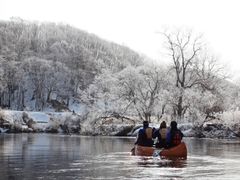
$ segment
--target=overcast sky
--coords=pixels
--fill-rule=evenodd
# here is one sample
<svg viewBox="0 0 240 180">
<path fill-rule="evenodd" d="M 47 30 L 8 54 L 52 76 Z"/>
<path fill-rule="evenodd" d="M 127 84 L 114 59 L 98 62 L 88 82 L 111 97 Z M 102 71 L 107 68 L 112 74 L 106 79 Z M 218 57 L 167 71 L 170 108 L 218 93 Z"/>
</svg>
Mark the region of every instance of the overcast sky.
<svg viewBox="0 0 240 180">
<path fill-rule="evenodd" d="M 99 37 L 125 45 L 133 49 L 159 61 L 163 61 L 162 40 L 157 32 L 162 31 L 167 27 L 171 28 L 176 27 L 187 27 L 198 33 L 203 33 L 208 44 L 219 58 L 221 62 L 228 65 L 230 71 L 234 74 L 234 78 L 240 77 L 240 60 L 239 56 L 240 52 L 240 0 L 0 0 L 0 19 L 7 20 L 11 17 L 19 17 L 26 20 L 31 20 L 61 22 L 69 24 L 99 36 Z"/>
</svg>

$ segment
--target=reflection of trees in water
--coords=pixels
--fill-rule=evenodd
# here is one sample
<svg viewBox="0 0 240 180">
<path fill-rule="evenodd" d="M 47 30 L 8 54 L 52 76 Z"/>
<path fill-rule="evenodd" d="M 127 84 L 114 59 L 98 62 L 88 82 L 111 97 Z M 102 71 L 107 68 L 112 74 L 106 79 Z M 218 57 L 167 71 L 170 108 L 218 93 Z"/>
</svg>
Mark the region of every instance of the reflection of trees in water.
<svg viewBox="0 0 240 180">
<path fill-rule="evenodd" d="M 57 135 L 53 137 L 48 137 L 49 144 L 48 147 L 48 155 L 50 159 L 50 161 L 54 161 L 58 160 L 63 162 L 64 164 L 66 160 L 78 158 L 80 154 L 79 149 L 80 149 L 81 139 L 77 137 L 65 135 Z"/>
<path fill-rule="evenodd" d="M 30 161 L 31 161 L 31 154 L 29 154 L 29 150 L 28 149 L 34 141 L 34 137 L 30 134 L 6 134 L 8 135 L 1 136 L 0 145 L 0 155 L 1 157 L 0 162 L 1 166 L 0 171 L 0 179 L 7 179 L 11 180 L 18 179 L 17 177 L 23 177 L 26 172 L 28 172 L 28 168 L 29 169 L 33 168 L 25 162 Z M 35 176 L 28 175 L 28 177 L 33 179 L 34 177 Z M 5 155 L 8 154 L 7 156 Z"/>
<path fill-rule="evenodd" d="M 224 146 L 223 143 L 224 140 L 218 139 L 202 139 L 194 138 L 192 139 L 187 139 L 186 144 L 187 144 L 188 152 L 194 152 L 195 155 L 207 155 L 220 157 L 224 155 L 225 151 L 229 150 L 228 149 L 228 146 Z"/>
<path fill-rule="evenodd" d="M 219 154 L 232 152 L 239 153 L 239 144 L 223 143 L 224 140 L 194 139 L 184 139 L 188 147 L 189 153 L 188 160 L 168 159 L 162 159 L 159 157 L 147 157 L 131 156 L 127 152 L 132 147 L 134 139 L 130 138 L 108 137 L 95 137 L 79 136 L 73 135 L 71 136 L 55 134 L 16 134 L 14 135 L 0 136 L 0 179 L 17 179 L 21 176 L 19 179 L 36 179 L 40 177 L 43 179 L 50 179 L 51 174 L 56 179 L 64 179 L 64 177 L 76 177 L 76 179 L 84 179 L 85 176 L 92 178 L 103 177 L 110 177 L 118 179 L 123 176 L 131 178 L 140 177 L 149 177 L 156 176 L 160 178 L 164 177 L 169 179 L 174 178 L 182 178 L 190 173 L 195 172 L 201 175 L 210 171 L 212 173 L 229 174 L 228 169 L 224 171 L 225 164 L 224 160 L 221 160 L 222 156 L 217 157 Z M 232 158 L 240 157 L 235 154 Z M 227 166 L 229 166 L 230 162 L 226 162 Z M 196 177 L 202 178 L 198 174 Z M 214 154 L 215 157 L 209 155 Z M 216 153 L 213 152 L 217 149 Z"/>
<path fill-rule="evenodd" d="M 141 157 L 139 161 L 137 162 L 138 166 L 147 167 L 164 167 L 179 168 L 183 168 L 187 166 L 187 162 L 186 159 L 181 159 L 177 158 L 171 159 L 164 159 L 156 158 L 158 159 L 151 157 Z"/>
<path fill-rule="evenodd" d="M 133 144 L 133 139 L 128 138 L 110 137 L 102 137 L 97 136 L 93 137 L 83 137 L 85 136 L 81 137 L 81 141 L 80 148 L 82 153 L 85 154 L 100 154 L 114 152 L 129 152 L 131 148 L 130 148 Z"/>
<path fill-rule="evenodd" d="M 32 146 L 34 142 L 34 135 L 32 134 L 27 134 L 26 138 L 25 136 L 22 136 L 22 159 L 25 159 L 26 156 L 29 156 L 28 152 L 28 148 Z"/>
</svg>

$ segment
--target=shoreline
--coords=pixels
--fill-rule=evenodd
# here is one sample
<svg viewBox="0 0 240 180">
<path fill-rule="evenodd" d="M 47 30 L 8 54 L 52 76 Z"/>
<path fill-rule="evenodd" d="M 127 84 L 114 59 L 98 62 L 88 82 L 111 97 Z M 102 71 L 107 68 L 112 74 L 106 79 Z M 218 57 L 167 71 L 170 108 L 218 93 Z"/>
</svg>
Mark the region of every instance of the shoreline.
<svg viewBox="0 0 240 180">
<path fill-rule="evenodd" d="M 119 119 L 111 117 L 106 121 L 106 119 L 102 120 L 98 120 L 97 123 L 92 123 L 93 121 L 86 120 L 84 117 L 76 113 L 70 112 L 39 112 L 4 110 L 0 110 L 0 134 L 5 133 L 40 133 L 63 134 L 71 134 L 93 136 L 103 136 L 132 137 L 136 137 L 139 129 L 143 126 L 141 123 L 137 121 L 134 122 L 129 120 Z M 203 138 L 220 139 L 240 139 L 240 123 L 224 124 L 219 122 L 211 123 L 209 122 L 202 125 L 193 125 L 193 123 L 179 123 L 178 127 L 183 133 L 185 137 Z M 159 122 L 152 122 L 149 126 L 159 128 Z"/>
</svg>

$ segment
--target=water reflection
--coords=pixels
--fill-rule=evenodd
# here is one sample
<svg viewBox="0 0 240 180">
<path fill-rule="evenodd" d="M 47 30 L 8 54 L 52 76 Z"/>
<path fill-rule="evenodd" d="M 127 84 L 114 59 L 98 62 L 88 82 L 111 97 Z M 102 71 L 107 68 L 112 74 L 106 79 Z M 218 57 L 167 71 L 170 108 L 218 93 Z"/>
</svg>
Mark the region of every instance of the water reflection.
<svg viewBox="0 0 240 180">
<path fill-rule="evenodd" d="M 45 134 L 0 134 L 0 179 L 22 179 L 26 180 L 37 179 L 62 179 L 66 180 L 81 179 L 175 179 L 197 179 L 202 178 L 209 179 L 213 178 L 220 179 L 240 179 L 240 158 L 239 151 L 240 145 L 239 141 L 221 140 L 193 139 L 185 139 L 188 149 L 188 158 L 184 160 L 180 159 L 162 159 L 159 157 L 148 157 L 130 156 L 130 150 L 134 142 L 134 138 L 104 137 L 96 137 L 72 136 Z"/>
<path fill-rule="evenodd" d="M 187 166 L 187 160 L 185 159 L 161 159 L 160 157 L 156 158 L 155 156 L 155 158 L 149 157 L 140 157 L 138 163 L 137 161 L 138 166 L 145 167 L 154 167 L 159 168 L 157 167 L 164 168 L 168 168 L 166 167 L 175 168 L 183 168 Z"/>
</svg>

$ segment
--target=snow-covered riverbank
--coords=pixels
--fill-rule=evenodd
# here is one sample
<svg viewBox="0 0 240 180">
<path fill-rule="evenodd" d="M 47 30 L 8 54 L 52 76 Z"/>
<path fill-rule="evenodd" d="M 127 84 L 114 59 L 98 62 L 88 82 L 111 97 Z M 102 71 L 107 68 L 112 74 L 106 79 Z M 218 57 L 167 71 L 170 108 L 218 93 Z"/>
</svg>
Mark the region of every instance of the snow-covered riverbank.
<svg viewBox="0 0 240 180">
<path fill-rule="evenodd" d="M 71 131 L 74 132 L 78 132 L 80 127 L 80 120 L 81 122 L 80 116 L 74 113 L 70 112 L 37 112 L 19 111 L 1 110 L 0 113 L 0 124 L 2 129 L 8 129 L 7 133 L 8 132 L 12 133 L 19 132 L 57 132 L 55 133 L 61 132 L 65 132 L 69 131 L 67 127 L 71 127 Z"/>
<path fill-rule="evenodd" d="M 141 127 L 141 122 L 136 122 L 132 119 L 124 118 L 118 118 L 114 117 L 102 119 L 94 123 L 91 123 L 87 121 L 80 115 L 73 112 L 34 112 L 20 111 L 0 110 L 0 132 L 12 133 L 31 132 L 61 133 L 75 133 L 85 135 L 98 135 L 121 136 L 136 136 L 138 131 Z M 220 123 L 206 123 L 203 125 L 196 126 L 191 123 L 185 123 L 179 124 L 179 127 L 182 131 L 186 137 L 213 138 L 236 138 L 240 136 L 240 127 L 239 123 L 226 124 Z M 149 125 L 156 128 L 160 127 L 158 122 L 154 122 Z"/>
</svg>

